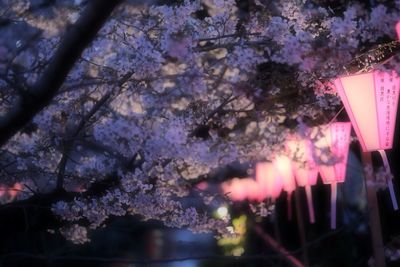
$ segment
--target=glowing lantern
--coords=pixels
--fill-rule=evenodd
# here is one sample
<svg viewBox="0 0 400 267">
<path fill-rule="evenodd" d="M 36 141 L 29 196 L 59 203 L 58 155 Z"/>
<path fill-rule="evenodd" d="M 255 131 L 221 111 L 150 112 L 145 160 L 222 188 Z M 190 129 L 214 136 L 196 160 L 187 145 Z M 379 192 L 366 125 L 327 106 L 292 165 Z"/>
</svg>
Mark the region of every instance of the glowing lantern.
<svg viewBox="0 0 400 267">
<path fill-rule="evenodd" d="M 228 195 L 228 197 L 234 201 L 241 201 L 245 200 L 247 196 L 246 193 L 245 189 L 242 184 L 241 179 L 235 178 L 228 182 L 224 182 L 221 186 L 224 193 Z"/>
<path fill-rule="evenodd" d="M 350 139 L 351 123 L 349 122 L 335 122 L 326 127 L 323 128 L 323 137 L 316 142 L 316 146 L 321 151 L 329 152 L 330 157 L 325 153 L 320 153 L 319 155 L 321 162 L 318 166 L 323 183 L 331 185 L 331 227 L 332 229 L 336 228 L 336 209 L 337 187 L 337 183 L 341 183 L 345 181 L 346 169 Z"/>
<path fill-rule="evenodd" d="M 268 197 L 272 198 L 273 200 L 277 198 L 280 194 L 282 190 L 283 184 L 281 180 L 277 178 L 277 172 L 273 164 L 269 162 L 262 162 L 256 164 L 256 168 L 255 172 L 256 176 L 256 180 L 259 185 L 262 192 L 264 192 L 265 196 Z"/>
<path fill-rule="evenodd" d="M 254 179 L 250 178 L 244 178 L 246 179 L 242 179 L 242 184 L 246 191 L 246 195 L 248 200 L 251 201 L 263 201 L 266 197 L 266 193 L 261 190 L 260 186 Z"/>
<path fill-rule="evenodd" d="M 14 200 L 15 197 L 24 189 L 24 185 L 20 183 L 16 182 L 18 183 L 15 183 L 10 189 L 9 187 L 8 193 L 10 197 L 10 201 Z"/>
<path fill-rule="evenodd" d="M 341 77 L 335 80 L 334 83 L 348 114 L 364 152 L 371 151 L 379 151 L 382 157 L 385 168 L 390 172 L 390 167 L 384 149 L 391 149 L 392 147 L 396 116 L 398 103 L 400 77 L 394 72 L 389 73 L 378 71 L 374 71 L 366 73 Z M 397 210 L 398 206 L 395 196 L 391 176 L 387 181 L 394 209 Z M 400 25 L 398 24 L 396 28 L 399 34 Z"/>
<path fill-rule="evenodd" d="M 317 184 L 318 173 L 318 169 L 314 161 L 312 154 L 312 146 L 310 141 L 299 137 L 294 137 L 286 142 L 286 145 L 292 158 L 293 158 L 292 163 L 293 170 L 297 185 L 305 187 L 307 199 L 307 203 L 309 212 L 309 218 L 311 223 L 315 222 L 314 208 L 313 207 L 311 186 Z"/>
<path fill-rule="evenodd" d="M 287 202 L 288 200 L 288 216 L 290 220 L 291 218 L 292 212 L 291 203 L 291 196 L 296 187 L 295 181 L 293 173 L 291 161 L 289 157 L 283 155 L 279 155 L 274 159 L 273 163 L 275 167 L 276 171 L 276 178 L 274 179 L 280 180 L 282 183 L 283 190 L 287 192 L 288 196 L 286 197 L 288 197 Z"/>
<path fill-rule="evenodd" d="M 228 195 L 228 197 L 234 201 L 242 201 L 246 199 L 253 201 L 261 201 L 268 197 L 274 199 L 276 199 L 281 193 L 283 184 L 277 173 L 276 169 L 272 163 L 262 162 L 264 163 L 257 163 L 256 168 L 256 180 L 249 178 L 243 178 L 241 179 L 235 178 L 229 181 L 222 183 L 221 187 L 223 192 Z"/>
<path fill-rule="evenodd" d="M 230 181 L 222 183 L 222 189 L 225 194 L 234 201 L 242 201 L 246 199 L 253 201 L 263 201 L 266 197 L 265 193 L 261 189 L 258 183 L 254 179 L 250 178 L 243 178 L 241 179 L 235 178 Z"/>
<path fill-rule="evenodd" d="M 399 21 L 396 25 L 396 30 L 398 39 L 400 40 L 400 23 Z"/>
</svg>

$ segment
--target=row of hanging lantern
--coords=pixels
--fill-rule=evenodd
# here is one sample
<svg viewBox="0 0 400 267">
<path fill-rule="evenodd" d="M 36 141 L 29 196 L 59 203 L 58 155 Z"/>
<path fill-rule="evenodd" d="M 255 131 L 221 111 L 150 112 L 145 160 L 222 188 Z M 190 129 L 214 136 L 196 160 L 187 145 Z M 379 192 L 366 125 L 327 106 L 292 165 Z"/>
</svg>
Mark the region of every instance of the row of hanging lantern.
<svg viewBox="0 0 400 267">
<path fill-rule="evenodd" d="M 390 173 L 389 163 L 386 154 L 385 149 L 391 149 L 393 144 L 393 139 L 398 102 L 400 80 L 398 76 L 394 71 L 390 73 L 378 71 L 373 71 L 367 73 L 345 76 L 338 78 L 334 82 L 336 88 L 352 123 L 353 127 L 360 142 L 363 152 L 378 151 L 381 156 L 387 173 Z M 392 181 L 392 176 L 388 174 L 387 181 L 393 207 L 396 211 L 398 207 Z"/>
<path fill-rule="evenodd" d="M 286 143 L 287 156 L 280 155 L 274 159 L 269 169 L 262 169 L 257 166 L 269 163 L 257 163 L 256 168 L 256 181 L 261 184 L 269 184 L 273 183 L 278 184 L 276 180 L 282 180 L 282 189 L 287 192 L 288 198 L 288 209 L 289 217 L 291 217 L 291 197 L 292 193 L 295 189 L 296 184 L 301 187 L 305 187 L 309 214 L 310 222 L 315 223 L 315 218 L 312 198 L 311 187 L 317 183 L 318 173 L 319 173 L 324 184 L 331 184 L 331 227 L 336 228 L 336 207 L 337 183 L 342 183 L 345 179 L 347 160 L 350 138 L 350 130 L 351 126 L 349 122 L 336 122 L 329 125 L 309 129 L 306 134 L 309 137 L 293 136 Z M 280 188 L 275 187 L 274 197 L 280 194 Z M 275 176 L 270 174 L 275 172 Z"/>
<path fill-rule="evenodd" d="M 374 71 L 369 73 L 340 77 L 334 83 L 349 115 L 351 122 L 335 122 L 328 125 L 308 129 L 300 135 L 292 136 L 286 142 L 286 152 L 277 156 L 270 162 L 258 162 L 255 167 L 255 180 L 251 178 L 237 179 L 222 185 L 223 191 L 229 194 L 232 200 L 241 201 L 247 199 L 254 201 L 261 201 L 267 198 L 274 200 L 279 197 L 282 191 L 287 192 L 288 200 L 288 216 L 291 217 L 291 196 L 296 186 L 305 187 L 310 222 L 315 223 L 315 218 L 312 198 L 311 187 L 317 183 L 318 174 L 320 174 L 323 183 L 331 185 L 331 228 L 336 228 L 336 211 L 337 183 L 343 183 L 345 180 L 351 128 L 352 123 L 363 151 L 380 151 L 386 170 L 390 172 L 389 165 L 384 149 L 392 148 L 399 92 L 400 79 L 396 73 Z M 394 209 L 398 208 L 392 181 L 390 176 L 387 181 Z"/>
<path fill-rule="evenodd" d="M 247 198 L 251 200 L 262 200 L 266 198 L 276 199 L 280 194 L 282 190 L 287 192 L 289 217 L 291 217 L 290 197 L 297 186 L 305 186 L 310 220 L 315 223 L 315 216 L 312 201 L 311 186 L 316 184 L 319 172 L 324 184 L 331 184 L 331 227 L 336 228 L 336 207 L 337 183 L 343 183 L 345 179 L 351 127 L 352 124 L 363 151 L 379 151 L 387 173 L 391 173 L 385 150 L 392 148 L 400 85 L 400 77 L 394 72 L 389 73 L 378 71 L 373 71 L 366 73 L 340 77 L 334 81 L 335 86 L 349 116 L 352 122 L 336 122 L 329 125 L 311 129 L 305 134 L 308 138 L 292 136 L 286 143 L 287 155 L 279 155 L 271 162 L 256 163 L 255 173 L 256 179 L 237 179 L 232 183 L 223 185 L 224 192 L 230 192 L 233 200 L 243 200 Z M 388 175 L 387 182 L 394 210 L 398 210 L 398 206 L 392 182 L 392 176 Z M 325 154 L 331 154 L 330 161 Z M 239 190 L 242 194 L 238 197 Z"/>
<path fill-rule="evenodd" d="M 331 204 L 332 214 L 331 227 L 335 229 L 336 223 L 336 184 L 344 182 L 347 162 L 347 156 L 350 138 L 350 123 L 344 123 L 336 122 L 320 128 L 309 129 L 308 133 L 309 137 L 293 136 L 286 143 L 286 152 L 275 157 L 272 162 L 261 162 L 256 164 L 255 171 L 256 180 L 249 178 L 239 179 L 235 179 L 222 185 L 223 191 L 228 194 L 232 200 L 241 201 L 246 199 L 259 201 L 269 198 L 273 200 L 279 197 L 282 191 L 286 191 L 288 198 L 288 217 L 291 218 L 291 196 L 297 186 L 304 186 L 306 190 L 310 221 L 315 222 L 314 210 L 312 200 L 311 186 L 315 185 L 317 182 L 318 173 L 320 173 L 322 180 L 325 184 L 330 184 L 332 189 Z M 317 162 L 314 158 L 321 158 Z"/>
<path fill-rule="evenodd" d="M 342 76 L 334 80 L 334 84 L 346 110 L 361 146 L 363 152 L 368 152 L 377 151 L 380 153 L 386 173 L 391 173 L 389 164 L 385 150 L 392 148 L 396 119 L 400 86 L 400 78 L 395 71 L 387 72 L 375 70 L 365 73 L 360 73 L 353 75 Z M 398 206 L 393 186 L 392 175 L 386 175 L 387 182 L 394 210 L 398 210 Z M 400 40 L 400 20 L 395 27 L 398 40 Z"/>
<path fill-rule="evenodd" d="M 299 137 L 297 138 L 295 137 L 288 140 L 286 144 L 290 154 L 294 159 L 292 162 L 293 170 L 297 185 L 301 187 L 305 187 L 306 194 L 307 198 L 307 202 L 309 213 L 309 218 L 311 223 L 315 222 L 314 208 L 313 207 L 311 186 L 316 185 L 318 176 L 318 167 L 314 160 L 312 149 L 312 145 L 311 140 Z"/>
<path fill-rule="evenodd" d="M 363 152 L 378 151 L 381 155 L 386 173 L 390 174 L 390 168 L 385 149 L 392 149 L 400 86 L 400 79 L 396 72 L 386 72 L 374 70 L 369 72 L 339 77 L 333 81 L 351 122 L 336 122 L 329 125 L 310 129 L 298 136 L 293 136 L 287 140 L 285 153 L 278 155 L 270 162 L 260 162 L 255 165 L 255 180 L 250 178 L 242 179 L 236 179 L 229 183 L 224 183 L 222 189 L 234 200 L 242 200 L 246 199 L 261 201 L 267 198 L 276 199 L 283 191 L 287 191 L 289 218 L 291 215 L 291 195 L 297 186 L 305 187 L 309 212 L 310 222 L 315 222 L 314 210 L 312 201 L 311 186 L 315 185 L 319 173 L 324 184 L 331 184 L 331 228 L 336 228 L 336 208 L 337 184 L 345 181 L 351 126 L 353 126 Z M 387 182 L 394 210 L 398 210 L 398 206 L 392 180 L 392 175 L 388 175 Z M 395 27 L 400 40 L 400 21 Z"/>
<path fill-rule="evenodd" d="M 337 122 L 330 125 L 330 127 L 325 127 L 323 137 L 316 142 L 316 146 L 321 148 L 328 147 L 333 157 L 328 164 L 323 162 L 317 166 L 318 167 L 323 183 L 331 185 L 331 228 L 336 228 L 336 209 L 337 187 L 337 183 L 343 183 L 345 180 L 349 146 L 351 125 L 349 122 Z"/>
<path fill-rule="evenodd" d="M 316 128 L 310 129 L 308 134 L 306 133 L 307 138 L 294 138 L 286 143 L 290 153 L 294 160 L 292 164 L 292 169 L 298 185 L 304 187 L 306 191 L 310 222 L 315 223 L 315 218 L 312 200 L 311 186 L 316 184 L 319 172 L 322 179 L 323 183 L 331 185 L 331 227 L 336 228 L 336 211 L 337 183 L 342 183 L 345 181 L 346 169 L 350 139 L 350 134 L 351 126 L 349 122 L 336 122 L 329 125 Z"/>
</svg>

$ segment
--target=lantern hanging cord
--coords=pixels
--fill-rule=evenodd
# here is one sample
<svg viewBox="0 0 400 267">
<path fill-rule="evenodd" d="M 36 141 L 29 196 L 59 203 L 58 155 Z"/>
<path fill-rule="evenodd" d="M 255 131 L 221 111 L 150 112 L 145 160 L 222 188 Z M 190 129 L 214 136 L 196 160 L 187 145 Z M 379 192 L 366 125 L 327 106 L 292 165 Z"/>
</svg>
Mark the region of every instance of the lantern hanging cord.
<svg viewBox="0 0 400 267">
<path fill-rule="evenodd" d="M 335 120 L 344 109 L 344 106 L 341 107 L 341 108 L 330 121 L 327 125 L 326 127 L 329 127 Z"/>
<path fill-rule="evenodd" d="M 398 206 L 397 201 L 394 190 L 393 182 L 392 179 L 393 179 L 391 175 L 388 175 L 387 178 L 387 183 L 389 190 L 392 202 L 393 208 L 394 210 L 398 210 Z M 387 171 L 385 172 L 391 173 L 391 172 L 387 156 L 385 151 L 383 150 L 378 150 L 382 158 L 385 170 Z"/>
</svg>

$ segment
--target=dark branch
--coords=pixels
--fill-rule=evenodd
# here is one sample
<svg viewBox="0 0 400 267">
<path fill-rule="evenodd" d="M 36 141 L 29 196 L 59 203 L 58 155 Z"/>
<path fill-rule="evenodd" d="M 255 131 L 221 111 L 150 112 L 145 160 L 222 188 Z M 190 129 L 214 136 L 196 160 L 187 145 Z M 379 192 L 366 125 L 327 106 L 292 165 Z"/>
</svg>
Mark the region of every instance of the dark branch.
<svg viewBox="0 0 400 267">
<path fill-rule="evenodd" d="M 26 97 L 21 97 L 14 109 L 10 110 L 7 114 L 0 118 L 0 147 L 4 144 L 39 112 L 49 104 L 65 80 L 68 74 L 85 49 L 92 41 L 113 10 L 122 0 L 95 0 L 90 2 L 79 19 L 67 32 L 45 71 L 30 91 Z"/>
<path fill-rule="evenodd" d="M 64 144 L 62 157 L 59 163 L 58 168 L 59 169 L 57 177 L 56 190 L 61 190 L 63 187 L 65 170 L 69 155 L 73 149 L 74 141 L 79 134 L 81 132 L 85 125 L 96 113 L 110 98 L 114 90 L 111 88 L 100 100 L 96 102 L 89 112 L 82 118 L 78 124 L 72 131 L 68 136 L 66 136 L 67 140 L 64 140 Z M 129 72 L 120 79 L 116 85 L 117 88 L 122 87 L 129 79 L 133 74 L 133 72 Z"/>
<path fill-rule="evenodd" d="M 42 194 L 38 193 L 29 198 L 24 200 L 20 200 L 5 204 L 0 207 L 0 235 L 2 236 L 11 234 L 18 232 L 29 232 L 42 231 L 48 229 L 57 229 L 68 223 L 60 220 L 51 210 L 52 205 L 59 201 L 64 201 L 69 202 L 79 197 L 86 199 L 94 198 L 103 195 L 110 189 L 118 185 L 119 183 L 119 178 L 115 173 L 111 173 L 103 180 L 94 182 L 88 190 L 82 193 L 76 192 L 67 192 L 63 190 L 58 190 L 48 193 Z M 25 219 L 29 217 L 29 221 Z"/>
</svg>

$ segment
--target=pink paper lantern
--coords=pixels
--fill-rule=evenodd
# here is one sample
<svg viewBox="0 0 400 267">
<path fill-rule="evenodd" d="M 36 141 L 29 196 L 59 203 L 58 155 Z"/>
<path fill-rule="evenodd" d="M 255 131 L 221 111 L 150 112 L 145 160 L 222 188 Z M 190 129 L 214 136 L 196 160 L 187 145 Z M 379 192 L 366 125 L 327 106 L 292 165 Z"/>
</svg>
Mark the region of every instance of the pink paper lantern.
<svg viewBox="0 0 400 267">
<path fill-rule="evenodd" d="M 345 181 L 346 169 L 350 139 L 351 123 L 349 122 L 335 122 L 325 129 L 325 136 L 324 140 L 330 149 L 332 155 L 336 158 L 337 162 L 332 165 L 328 165 L 323 164 L 319 166 L 322 179 L 325 184 L 337 183 L 341 183 Z"/>
<path fill-rule="evenodd" d="M 293 192 L 294 191 L 296 187 L 295 180 L 293 175 L 292 164 L 290 158 L 284 155 L 279 155 L 274 159 L 273 163 L 276 169 L 278 178 L 282 181 L 283 189 L 285 191 L 289 193 Z"/>
<path fill-rule="evenodd" d="M 351 122 L 336 122 L 324 127 L 323 128 L 323 135 L 316 143 L 316 147 L 325 152 L 330 151 L 331 158 L 327 158 L 328 155 L 320 154 L 321 160 L 326 160 L 326 162 L 320 163 L 318 167 L 323 183 L 331 185 L 331 227 L 332 229 L 336 228 L 336 209 L 337 187 L 337 183 L 341 183 L 345 181 L 346 170 L 350 140 Z"/>
<path fill-rule="evenodd" d="M 386 169 L 391 170 L 384 150 L 392 148 L 399 94 L 400 79 L 394 71 L 390 73 L 377 71 L 360 74 L 345 76 L 339 78 L 334 81 L 336 87 L 354 128 L 361 145 L 363 151 L 379 151 L 382 157 Z M 388 185 L 394 209 L 397 211 L 398 207 L 391 178 L 387 178 Z M 396 24 L 396 30 L 399 30 L 399 24 Z"/>
<path fill-rule="evenodd" d="M 235 178 L 227 182 L 222 183 L 221 188 L 222 186 L 222 190 L 231 200 L 236 201 L 243 201 L 246 199 L 247 195 L 245 188 L 242 183 L 241 179 Z"/>
<path fill-rule="evenodd" d="M 396 30 L 398 39 L 400 40 L 400 20 L 396 25 Z"/>
<path fill-rule="evenodd" d="M 296 181 L 299 186 L 309 186 L 317 184 L 318 171 L 317 166 L 314 160 L 312 153 L 312 145 L 310 140 L 302 139 L 298 136 L 297 138 L 291 139 L 286 142 L 286 146 L 292 159 L 293 157 L 292 163 L 293 171 Z"/>
<path fill-rule="evenodd" d="M 336 87 L 352 123 L 363 150 L 364 152 L 369 151 L 374 151 L 392 148 L 393 138 L 399 91 L 399 78 L 395 72 L 389 73 L 377 71 L 372 72 L 341 77 L 333 81 Z"/>
<path fill-rule="evenodd" d="M 261 189 L 258 183 L 254 179 L 250 178 L 243 178 L 241 179 L 235 178 L 231 180 L 223 183 L 222 183 L 221 187 L 224 194 L 226 194 L 231 200 L 236 201 L 243 201 L 247 199 L 251 201 L 261 201 L 265 199 L 266 195 Z"/>
<path fill-rule="evenodd" d="M 294 137 L 286 142 L 287 148 L 292 159 L 292 163 L 293 171 L 296 181 L 297 185 L 305 187 L 307 199 L 307 203 L 309 212 L 309 218 L 311 223 L 315 223 L 315 216 L 312 199 L 312 195 L 311 186 L 317 184 L 318 173 L 318 169 L 312 155 L 312 145 L 310 140 L 299 138 L 301 137 Z"/>
<path fill-rule="evenodd" d="M 284 155 L 277 155 L 273 162 L 276 170 L 276 179 L 277 179 L 283 182 L 282 183 L 283 190 L 287 192 L 288 210 L 288 217 L 290 220 L 292 216 L 291 199 L 292 193 L 296 188 L 295 179 L 293 173 L 292 164 L 290 158 Z"/>
<path fill-rule="evenodd" d="M 265 193 L 266 197 L 269 197 L 273 199 L 273 200 L 279 197 L 283 187 L 283 183 L 281 179 L 277 179 L 277 172 L 273 164 L 269 162 L 261 162 L 256 164 L 256 168 L 255 172 L 256 176 L 256 180 L 259 185 L 261 190 Z"/>
<path fill-rule="evenodd" d="M 242 183 L 246 190 L 247 198 L 250 201 L 255 201 L 259 202 L 264 200 L 266 197 L 266 193 L 261 190 L 260 186 L 254 179 L 250 178 L 245 178 L 247 179 L 242 179 L 243 181 Z"/>
</svg>

